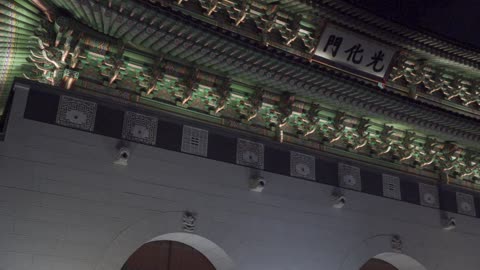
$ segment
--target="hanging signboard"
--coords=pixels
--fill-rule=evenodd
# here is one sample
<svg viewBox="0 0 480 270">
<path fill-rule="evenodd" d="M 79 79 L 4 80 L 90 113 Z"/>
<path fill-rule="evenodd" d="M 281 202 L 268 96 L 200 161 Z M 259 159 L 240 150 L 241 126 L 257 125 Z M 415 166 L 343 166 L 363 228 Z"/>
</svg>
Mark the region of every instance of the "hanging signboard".
<svg viewBox="0 0 480 270">
<path fill-rule="evenodd" d="M 325 60 L 332 62 L 336 65 L 365 73 L 376 78 L 384 78 L 389 68 L 395 53 L 394 49 L 370 39 L 358 35 L 340 27 L 331 24 L 327 24 L 321 36 L 319 44 L 314 54 L 313 60 L 321 62 Z"/>
</svg>

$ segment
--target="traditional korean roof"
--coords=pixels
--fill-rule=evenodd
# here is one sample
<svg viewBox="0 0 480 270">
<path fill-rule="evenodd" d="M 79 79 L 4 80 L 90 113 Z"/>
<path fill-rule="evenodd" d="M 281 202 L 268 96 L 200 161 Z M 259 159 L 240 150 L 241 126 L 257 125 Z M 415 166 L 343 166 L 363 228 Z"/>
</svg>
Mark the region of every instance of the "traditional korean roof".
<svg viewBox="0 0 480 270">
<path fill-rule="evenodd" d="M 229 76 L 248 84 L 263 86 L 279 93 L 290 92 L 308 98 L 317 99 L 335 105 L 340 98 L 344 108 L 362 114 L 404 122 L 410 121 L 415 129 L 444 136 L 450 140 L 455 140 L 475 146 L 480 137 L 480 129 L 474 121 L 438 110 L 433 112 L 429 106 L 419 106 L 414 102 L 380 91 L 367 81 L 357 79 L 339 72 L 335 73 L 320 66 L 292 59 L 289 55 L 280 55 L 275 51 L 265 51 L 249 44 L 248 40 L 235 40 L 230 36 L 220 34 L 209 27 L 197 24 L 182 16 L 165 9 L 148 5 L 135 4 L 131 1 L 94 2 L 75 0 L 53 0 L 59 7 L 69 10 L 81 21 L 98 31 L 151 50 L 176 57 L 193 65 L 200 65 L 204 68 L 212 69 L 224 76 Z"/>
<path fill-rule="evenodd" d="M 29 43 L 30 38 L 35 35 L 35 29 L 40 23 L 43 16 L 41 12 L 33 5 L 26 1 L 18 1 L 0 0 L 0 58 L 2 62 L 0 66 L 0 114 L 2 113 L 4 104 L 9 94 L 10 85 L 14 77 L 23 75 L 23 71 L 22 67 L 27 64 L 31 46 Z"/>
<path fill-rule="evenodd" d="M 464 66 L 472 67 L 476 69 L 480 68 L 480 52 L 478 49 L 463 43 L 458 42 L 421 29 L 416 29 L 393 22 L 375 15 L 360 8 L 341 0 L 325 0 L 323 1 L 312 1 L 311 5 L 319 10 L 320 14 L 334 20 L 338 23 L 342 23 L 353 29 L 375 36 L 387 43 L 395 44 L 407 50 L 411 50 L 420 56 L 432 61 L 435 64 L 451 64 L 459 67 Z"/>
<path fill-rule="evenodd" d="M 29 79 L 78 91 L 89 91 L 105 98 L 120 98 L 210 122 L 263 135 L 280 141 L 352 156 L 389 166 L 435 177 L 446 174 L 457 184 L 476 188 L 480 179 L 480 169 L 478 157 L 480 133 L 476 103 L 462 104 L 461 93 L 451 98 L 435 95 L 442 91 L 470 91 L 472 84 L 456 79 L 454 84 L 446 77 L 435 91 L 426 87 L 436 78 L 428 62 L 418 62 L 409 51 L 396 58 L 386 89 L 379 88 L 379 82 L 343 69 L 310 61 L 318 40 L 319 28 L 309 21 L 317 20 L 318 13 L 314 4 L 305 4 L 304 16 L 296 17 L 289 14 L 301 12 L 300 6 L 289 6 L 286 1 L 281 1 L 281 7 L 288 11 L 271 20 L 278 29 L 259 33 L 259 28 L 266 27 L 265 10 L 271 11 L 272 5 L 261 2 L 198 1 L 194 0 L 173 2 L 122 1 L 52 0 L 57 9 L 40 8 L 46 13 L 42 20 L 41 12 L 26 1 L 16 0 L 14 9 L 7 1 L 0 4 L 12 10 L 8 20 L 3 20 L 11 28 L 0 33 L 24 33 L 24 40 L 14 39 L 20 52 L 17 57 L 24 59 L 21 66 L 8 64 L 5 82 L 12 78 L 9 74 L 22 74 Z M 24 10 L 35 10 L 30 14 Z"/>
<path fill-rule="evenodd" d="M 267 45 L 301 58 L 310 59 L 325 24 L 335 24 L 398 49 L 400 57 L 396 60 L 393 70 L 386 82 L 387 90 L 397 94 L 409 96 L 435 106 L 440 106 L 459 113 L 478 116 L 480 107 L 478 79 L 478 67 L 479 51 L 475 49 L 421 30 L 413 29 L 384 19 L 340 0 L 318 1 L 213 1 L 209 0 L 187 1 L 156 1 L 150 1 L 160 6 L 174 10 L 219 28 L 234 32 L 259 44 Z M 226 16 L 230 18 L 230 22 L 223 20 Z"/>
</svg>

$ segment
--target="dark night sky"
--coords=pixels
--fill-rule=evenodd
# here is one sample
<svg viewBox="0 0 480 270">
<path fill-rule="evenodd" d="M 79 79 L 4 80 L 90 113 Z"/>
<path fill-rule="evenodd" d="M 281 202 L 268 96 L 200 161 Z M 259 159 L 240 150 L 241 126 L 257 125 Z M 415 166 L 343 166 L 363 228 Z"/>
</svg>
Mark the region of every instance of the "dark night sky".
<svg viewBox="0 0 480 270">
<path fill-rule="evenodd" d="M 346 0 L 356 5 L 367 9 L 383 17 L 397 21 L 403 24 L 409 25 L 415 28 L 421 28 L 451 39 L 470 44 L 470 45 L 480 49 L 480 35 L 479 31 L 480 23 L 480 0 Z"/>
</svg>

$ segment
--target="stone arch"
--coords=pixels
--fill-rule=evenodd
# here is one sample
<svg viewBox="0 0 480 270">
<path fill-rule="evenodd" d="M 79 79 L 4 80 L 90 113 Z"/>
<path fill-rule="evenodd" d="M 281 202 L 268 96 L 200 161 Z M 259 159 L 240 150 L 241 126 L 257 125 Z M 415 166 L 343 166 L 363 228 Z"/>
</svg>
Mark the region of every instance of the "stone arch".
<svg viewBox="0 0 480 270">
<path fill-rule="evenodd" d="M 162 214 L 148 217 L 131 225 L 119 234 L 110 244 L 104 253 L 98 261 L 95 268 L 97 270 L 120 270 L 123 265 L 134 252 L 145 243 L 164 240 L 180 242 L 190 246 L 202 253 L 214 266 L 218 270 L 235 270 L 234 263 L 224 250 L 212 241 L 203 237 L 199 234 L 187 233 L 179 231 L 182 225 L 181 223 L 182 215 L 181 211 Z"/>
<path fill-rule="evenodd" d="M 154 241 L 145 243 L 134 252 L 123 265 L 121 270 L 189 270 L 193 269 L 200 270 L 216 270 L 212 263 L 200 252 L 189 245 L 175 241 L 162 240 L 160 241 Z"/>
<path fill-rule="evenodd" d="M 362 241 L 357 245 L 352 247 L 348 253 L 343 257 L 338 270 L 359 270 L 368 261 L 372 258 L 382 260 L 394 266 L 399 270 L 426 270 L 426 268 L 416 260 L 405 254 L 408 254 L 408 250 L 404 250 L 403 253 L 394 252 L 392 249 L 392 245 L 391 241 L 393 234 L 380 234 L 378 235 L 372 236 Z"/>
<path fill-rule="evenodd" d="M 197 250 L 205 256 L 213 265 L 217 270 L 228 269 L 233 270 L 233 263 L 229 257 L 222 248 L 217 245 L 211 241 L 205 238 L 195 234 L 180 232 L 170 233 L 158 236 L 147 242 L 160 241 L 173 241 L 180 242 L 187 245 L 192 247 Z"/>
<path fill-rule="evenodd" d="M 368 260 L 359 270 L 399 270 L 396 268 L 392 265 L 382 260 L 372 258 Z"/>
<path fill-rule="evenodd" d="M 386 253 L 381 253 L 373 257 L 374 259 L 378 259 L 386 262 L 390 264 L 399 270 L 426 270 L 426 268 L 416 260 L 413 258 L 407 255 L 401 253 L 385 252 Z"/>
</svg>

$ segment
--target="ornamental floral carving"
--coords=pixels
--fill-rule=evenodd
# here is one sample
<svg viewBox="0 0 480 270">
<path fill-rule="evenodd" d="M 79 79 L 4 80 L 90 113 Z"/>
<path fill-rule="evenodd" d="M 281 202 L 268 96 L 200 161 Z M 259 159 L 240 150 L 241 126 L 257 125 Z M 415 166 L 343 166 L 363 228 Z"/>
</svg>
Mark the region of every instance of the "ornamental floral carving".
<svg viewBox="0 0 480 270">
<path fill-rule="evenodd" d="M 415 92 L 414 97 L 417 95 L 417 86 L 421 84 L 425 87 L 427 94 L 431 95 L 437 92 L 442 93 L 444 99 L 452 102 L 456 102 L 465 106 L 470 106 L 473 104 L 480 104 L 478 85 L 477 81 L 467 79 L 452 73 L 445 72 L 442 68 L 435 69 L 424 60 L 413 60 L 404 53 L 401 53 L 394 62 L 390 76 L 390 80 L 393 82 L 397 82 L 403 77 L 407 83 L 410 90 L 411 91 Z"/>
<path fill-rule="evenodd" d="M 384 124 L 382 129 L 378 134 L 378 136 L 373 139 L 374 143 L 372 150 L 377 156 L 381 156 L 388 153 L 392 150 L 393 145 L 395 141 L 392 138 L 393 132 L 393 126 L 389 126 L 386 124 Z"/>
<path fill-rule="evenodd" d="M 262 105 L 263 101 L 263 96 L 265 92 L 263 89 L 258 89 L 246 101 L 242 100 L 239 105 L 240 105 L 237 110 L 240 115 L 240 119 L 245 122 L 249 122 L 250 121 L 257 116 L 258 113 Z"/>
<path fill-rule="evenodd" d="M 478 157 L 478 153 L 464 148 L 453 142 L 442 142 L 435 138 L 400 129 L 393 131 L 393 127 L 343 112 L 336 112 L 331 109 L 321 107 L 317 103 L 287 94 L 280 94 L 274 90 L 258 89 L 252 92 L 252 87 L 218 75 L 214 75 L 191 67 L 181 66 L 174 62 L 164 59 L 155 61 L 155 65 L 135 62 L 123 56 L 127 47 L 104 45 L 87 40 L 88 32 L 81 38 L 71 24 L 59 23 L 63 26 L 54 31 L 53 26 L 47 24 L 46 28 L 37 30 L 30 59 L 34 68 L 30 78 L 56 85 L 69 84 L 74 91 L 75 85 L 81 83 L 83 88 L 120 95 L 118 89 L 127 80 L 135 83 L 128 96 L 132 101 L 142 95 L 150 100 L 151 104 L 158 102 L 187 108 L 194 117 L 203 114 L 211 114 L 207 117 L 223 124 L 228 122 L 230 126 L 265 136 L 273 137 L 272 126 L 275 131 L 281 130 L 283 137 L 291 143 L 314 148 L 321 144 L 326 147 L 333 146 L 338 150 L 343 149 L 346 155 L 353 155 L 349 151 L 354 152 L 357 156 L 373 154 L 374 158 L 396 162 L 395 166 L 415 166 L 419 169 L 440 172 L 469 183 L 477 181 L 480 175 Z M 433 70 L 426 62 L 409 60 L 401 55 L 391 74 L 391 80 L 398 81 L 404 76 L 407 83 L 420 89 L 423 83 L 428 94 L 444 95 L 446 100 L 461 102 L 465 105 L 478 104 L 480 84 L 458 76 L 454 76 Z M 259 18 L 266 32 L 281 27 L 274 20 L 285 20 L 283 13 L 279 13 L 274 5 L 263 13 L 250 17 L 258 24 Z M 213 12 L 225 7 L 225 3 L 210 1 L 209 8 L 203 8 L 207 12 L 213 8 Z M 132 127 L 133 134 L 146 134 L 148 130 L 137 125 Z M 295 24 L 290 22 L 282 26 L 295 30 Z M 311 35 L 302 32 L 297 33 L 296 39 Z M 218 57 L 212 54 L 212 61 L 221 61 Z M 237 15 L 242 14 L 236 6 Z M 207 49 L 199 53 L 209 53 Z M 103 84 L 102 77 L 108 82 Z M 272 73 L 272 77 L 280 75 Z"/>
<path fill-rule="evenodd" d="M 405 162 L 408 160 L 412 159 L 416 153 L 415 136 L 417 135 L 413 132 L 407 131 L 405 131 L 404 136 L 401 141 L 399 145 L 397 146 L 396 153 L 397 156 L 401 162 Z"/>
<path fill-rule="evenodd" d="M 337 112 L 332 122 L 328 127 L 325 135 L 331 144 L 343 138 L 345 134 L 346 122 L 345 124 L 346 117 L 346 113 L 344 112 Z"/>
<path fill-rule="evenodd" d="M 350 144 L 353 149 L 357 151 L 365 147 L 369 142 L 369 137 L 370 133 L 367 129 L 371 126 L 370 124 L 370 120 L 365 118 L 361 118 L 358 123 L 354 128 L 354 130 L 352 133 L 352 137 Z"/>
</svg>

